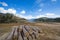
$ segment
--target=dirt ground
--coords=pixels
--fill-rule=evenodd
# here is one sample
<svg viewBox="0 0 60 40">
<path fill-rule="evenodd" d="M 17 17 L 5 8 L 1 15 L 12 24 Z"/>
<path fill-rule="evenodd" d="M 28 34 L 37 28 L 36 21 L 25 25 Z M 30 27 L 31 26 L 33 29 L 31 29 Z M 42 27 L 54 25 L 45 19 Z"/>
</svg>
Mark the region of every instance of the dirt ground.
<svg viewBox="0 0 60 40">
<path fill-rule="evenodd" d="M 15 26 L 25 25 L 29 25 L 33 27 L 34 26 L 39 27 L 39 28 L 41 31 L 40 38 L 39 36 L 40 40 L 60 40 L 60 23 L 9 23 L 5 24 L 7 23 L 3 24 L 4 23 L 0 24 L 0 37 L 6 33 L 10 32 L 12 27 Z"/>
</svg>

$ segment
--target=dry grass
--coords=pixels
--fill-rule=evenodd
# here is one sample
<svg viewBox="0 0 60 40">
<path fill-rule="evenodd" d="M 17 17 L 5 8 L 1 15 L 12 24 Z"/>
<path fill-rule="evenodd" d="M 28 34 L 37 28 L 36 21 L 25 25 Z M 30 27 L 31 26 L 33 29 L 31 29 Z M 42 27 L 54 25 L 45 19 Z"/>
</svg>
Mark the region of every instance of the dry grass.
<svg viewBox="0 0 60 40">
<path fill-rule="evenodd" d="M 43 30 L 43 34 L 45 35 L 41 35 L 42 39 L 41 37 L 41 40 L 43 39 L 44 40 L 60 40 L 60 23 L 38 23 L 35 25 L 41 25 L 38 27 L 41 27 L 39 28 Z"/>
<path fill-rule="evenodd" d="M 27 22 L 23 23 L 11 23 L 7 24 L 9 23 L 5 24 L 0 24 L 0 36 L 4 34 L 5 33 L 9 32 L 10 31 L 12 26 L 14 26 L 25 25 L 36 26 L 40 28 L 41 31 L 42 29 L 42 33 L 40 35 L 40 40 L 60 40 L 60 23 L 32 23 Z"/>
<path fill-rule="evenodd" d="M 18 26 L 20 24 L 18 23 L 4 23 L 0 24 L 0 36 L 7 32 L 9 32 L 11 30 L 12 26 Z"/>
</svg>

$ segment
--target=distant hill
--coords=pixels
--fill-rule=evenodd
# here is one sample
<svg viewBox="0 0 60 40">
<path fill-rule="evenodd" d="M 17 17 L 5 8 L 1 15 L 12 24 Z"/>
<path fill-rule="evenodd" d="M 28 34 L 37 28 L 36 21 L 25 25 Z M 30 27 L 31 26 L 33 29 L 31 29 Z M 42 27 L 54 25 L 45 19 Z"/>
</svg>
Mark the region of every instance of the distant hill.
<svg viewBox="0 0 60 40">
<path fill-rule="evenodd" d="M 18 17 L 10 13 L 5 13 L 7 14 L 1 13 L 0 14 L 0 23 L 12 23 L 13 22 L 18 23 L 16 22 L 26 21 L 26 19 Z"/>
<path fill-rule="evenodd" d="M 42 18 L 34 19 L 34 22 L 60 22 L 60 18 L 53 18 L 41 17 Z"/>
</svg>

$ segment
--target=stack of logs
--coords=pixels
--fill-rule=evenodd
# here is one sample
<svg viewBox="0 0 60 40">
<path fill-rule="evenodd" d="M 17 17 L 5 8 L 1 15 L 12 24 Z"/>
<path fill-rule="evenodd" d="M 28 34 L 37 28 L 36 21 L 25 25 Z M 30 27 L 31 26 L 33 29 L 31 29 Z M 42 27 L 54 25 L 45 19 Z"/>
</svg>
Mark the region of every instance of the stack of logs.
<svg viewBox="0 0 60 40">
<path fill-rule="evenodd" d="M 35 27 L 29 26 L 22 25 L 18 26 L 14 26 L 12 29 L 12 30 L 7 37 L 6 36 L 4 40 L 40 40 L 37 38 L 41 38 L 39 37 L 40 31 L 41 30 L 37 27 Z"/>
</svg>

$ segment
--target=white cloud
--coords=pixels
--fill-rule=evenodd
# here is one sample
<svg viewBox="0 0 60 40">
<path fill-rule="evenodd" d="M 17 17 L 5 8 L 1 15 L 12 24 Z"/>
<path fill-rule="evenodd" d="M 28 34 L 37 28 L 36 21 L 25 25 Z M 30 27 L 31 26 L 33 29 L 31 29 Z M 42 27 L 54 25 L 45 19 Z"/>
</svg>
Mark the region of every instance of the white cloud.
<svg viewBox="0 0 60 40">
<path fill-rule="evenodd" d="M 54 13 L 46 13 L 46 17 L 53 18 L 60 17 L 60 16 Z"/>
<path fill-rule="evenodd" d="M 27 16 L 21 14 L 17 14 L 15 9 L 8 9 L 6 10 L 2 7 L 0 7 L 0 13 L 5 13 L 3 14 L 7 13 L 11 13 L 18 17 L 25 18 L 26 19 L 30 19 L 35 18 L 31 15 L 27 15 Z M 25 13 L 25 11 L 21 11 L 21 13 Z"/>
<path fill-rule="evenodd" d="M 2 7 L 0 7 L 0 13 L 9 13 L 16 14 L 16 10 L 14 9 L 8 8 L 10 9 L 6 10 Z"/>
<path fill-rule="evenodd" d="M 16 15 L 22 18 L 29 19 L 34 19 L 44 17 L 53 18 L 60 17 L 60 16 L 53 13 L 47 13 L 43 15 L 38 15 L 34 16 L 30 15 L 25 16 L 20 14 Z"/>
<path fill-rule="evenodd" d="M 28 15 L 16 14 L 16 16 L 27 19 L 32 19 L 35 18 L 31 15 Z"/>
<path fill-rule="evenodd" d="M 0 10 L 4 10 L 4 8 L 2 7 L 0 7 Z"/>
<path fill-rule="evenodd" d="M 60 16 L 55 14 L 56 13 L 47 13 L 43 15 L 37 15 L 36 18 L 44 17 L 53 18 L 60 17 Z"/>
<path fill-rule="evenodd" d="M 27 19 L 30 19 L 35 18 L 31 15 L 25 16 L 20 14 L 19 17 Z"/>
<path fill-rule="evenodd" d="M 19 13 L 24 14 L 27 12 L 24 10 L 23 10 Z"/>
<path fill-rule="evenodd" d="M 52 13 L 46 13 L 46 16 L 54 16 L 56 14 Z"/>
<path fill-rule="evenodd" d="M 2 3 L 2 6 L 8 6 L 8 4 L 4 2 L 0 2 L 1 5 Z"/>
<path fill-rule="evenodd" d="M 40 12 L 43 10 L 41 9 L 37 10 Z"/>
<path fill-rule="evenodd" d="M 14 9 L 8 9 L 7 12 L 10 13 L 16 14 L 16 10 Z"/>
<path fill-rule="evenodd" d="M 52 2 L 56 2 L 58 0 L 51 0 Z"/>
<path fill-rule="evenodd" d="M 6 10 L 2 7 L 0 7 L 0 13 L 11 13 L 19 17 L 27 19 L 31 19 L 34 18 L 32 19 L 43 17 L 53 18 L 60 17 L 60 15 L 54 14 L 56 13 L 46 13 L 42 15 L 35 15 L 37 16 L 28 15 L 26 16 L 21 14 L 17 14 L 15 9 L 12 9 L 10 8 Z M 41 10 L 41 9 L 40 8 L 40 10 Z"/>
<path fill-rule="evenodd" d="M 46 13 L 45 16 L 46 17 L 54 18 L 56 15 L 55 13 Z"/>
<path fill-rule="evenodd" d="M 51 0 L 52 2 L 56 2 L 58 0 Z"/>
<path fill-rule="evenodd" d="M 33 18 L 32 15 L 27 15 L 29 16 L 24 16 L 24 18 L 29 19 Z"/>
<path fill-rule="evenodd" d="M 6 13 L 7 11 L 2 7 L 0 7 L 0 13 Z"/>
</svg>

